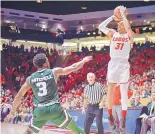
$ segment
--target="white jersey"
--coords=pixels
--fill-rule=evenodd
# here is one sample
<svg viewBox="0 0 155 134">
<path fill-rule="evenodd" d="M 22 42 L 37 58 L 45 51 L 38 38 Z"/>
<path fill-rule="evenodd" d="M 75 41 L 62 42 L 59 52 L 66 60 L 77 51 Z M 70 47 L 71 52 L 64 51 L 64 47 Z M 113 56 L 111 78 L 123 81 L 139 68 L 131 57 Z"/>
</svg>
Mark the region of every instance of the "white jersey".
<svg viewBox="0 0 155 134">
<path fill-rule="evenodd" d="M 131 42 L 128 36 L 128 34 L 120 34 L 117 32 L 115 32 L 111 40 L 110 45 L 110 55 L 111 59 L 117 59 L 115 58 L 124 59 L 129 59 L 129 55 L 131 48 Z"/>
</svg>

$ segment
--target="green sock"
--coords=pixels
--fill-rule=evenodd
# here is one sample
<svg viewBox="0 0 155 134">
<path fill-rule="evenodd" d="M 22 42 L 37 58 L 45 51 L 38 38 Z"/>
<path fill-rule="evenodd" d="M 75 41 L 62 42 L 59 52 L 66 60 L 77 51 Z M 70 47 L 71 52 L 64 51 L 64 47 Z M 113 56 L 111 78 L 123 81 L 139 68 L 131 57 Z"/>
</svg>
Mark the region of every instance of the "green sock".
<svg viewBox="0 0 155 134">
<path fill-rule="evenodd" d="M 79 127 L 75 124 L 74 120 L 72 120 L 68 125 L 66 128 L 73 131 L 75 134 L 85 134 L 85 132 Z"/>
</svg>

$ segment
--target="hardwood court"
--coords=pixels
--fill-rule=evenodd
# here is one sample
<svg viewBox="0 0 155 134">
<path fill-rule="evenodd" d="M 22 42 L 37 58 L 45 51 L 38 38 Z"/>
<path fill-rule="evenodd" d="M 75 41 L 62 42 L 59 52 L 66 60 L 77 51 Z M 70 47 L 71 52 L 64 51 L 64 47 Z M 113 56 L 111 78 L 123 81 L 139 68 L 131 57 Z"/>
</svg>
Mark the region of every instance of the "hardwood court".
<svg viewBox="0 0 155 134">
<path fill-rule="evenodd" d="M 1 134 L 23 134 L 25 131 L 27 127 L 22 125 L 9 124 L 5 123 L 1 123 Z M 40 131 L 39 134 L 73 134 L 73 133 L 67 130 L 58 129 L 46 128 L 46 127 Z"/>
<path fill-rule="evenodd" d="M 26 126 L 13 124 L 3 123 L 1 123 L 1 134 L 23 134 L 25 132 L 26 128 Z M 46 126 L 38 133 L 41 134 L 73 134 L 73 133 L 67 130 L 55 128 L 47 126 Z M 95 133 L 89 133 L 92 134 L 97 134 Z M 111 134 L 109 133 L 104 133 L 107 134 Z"/>
</svg>

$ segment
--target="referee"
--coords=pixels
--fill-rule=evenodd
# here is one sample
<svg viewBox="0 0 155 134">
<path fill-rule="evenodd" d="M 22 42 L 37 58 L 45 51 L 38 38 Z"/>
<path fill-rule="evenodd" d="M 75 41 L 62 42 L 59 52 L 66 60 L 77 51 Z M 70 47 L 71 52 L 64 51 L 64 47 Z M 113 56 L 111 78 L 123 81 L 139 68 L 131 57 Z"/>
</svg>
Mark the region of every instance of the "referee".
<svg viewBox="0 0 155 134">
<path fill-rule="evenodd" d="M 92 125 L 94 119 L 96 116 L 96 121 L 98 130 L 98 134 L 103 134 L 103 124 L 102 119 L 103 113 L 104 97 L 105 99 L 104 95 L 106 95 L 106 93 L 102 85 L 103 84 L 101 84 L 97 82 L 95 82 L 95 74 L 93 73 L 88 73 L 87 76 L 87 80 L 89 84 L 85 87 L 84 92 L 84 103 L 83 107 L 82 112 L 84 115 L 86 112 L 86 117 L 84 125 L 84 130 L 86 134 L 89 134 L 91 125 Z M 86 110 L 87 107 L 87 112 Z"/>
</svg>

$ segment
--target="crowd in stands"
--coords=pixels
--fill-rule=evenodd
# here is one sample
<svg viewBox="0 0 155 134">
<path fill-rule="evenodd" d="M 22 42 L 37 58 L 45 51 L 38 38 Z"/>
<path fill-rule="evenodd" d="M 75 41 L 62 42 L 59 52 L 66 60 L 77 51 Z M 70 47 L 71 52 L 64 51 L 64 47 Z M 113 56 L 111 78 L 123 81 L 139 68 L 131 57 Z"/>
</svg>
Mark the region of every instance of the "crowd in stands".
<svg viewBox="0 0 155 134">
<path fill-rule="evenodd" d="M 34 55 L 41 52 L 46 53 L 52 67 L 54 67 L 58 53 L 56 50 L 45 48 L 38 47 L 27 49 L 22 45 L 20 47 L 3 44 L 2 57 L 2 67 L 1 84 L 3 88 L 1 95 L 1 113 L 2 115 L 1 120 L 3 121 L 5 116 L 7 115 L 11 107 L 13 99 L 16 94 L 27 77 L 28 76 L 33 73 L 36 69 L 33 65 L 32 60 Z M 83 102 L 83 90 L 87 83 L 86 76 L 88 72 L 92 72 L 96 74 L 96 78 L 98 82 L 102 83 L 107 91 L 106 79 L 106 75 L 108 63 L 110 59 L 108 50 L 110 49 L 106 46 L 99 51 L 96 51 L 96 49 L 93 45 L 90 52 L 87 47 L 83 47 L 81 52 L 72 53 L 69 57 L 68 61 L 61 66 L 63 67 L 68 66 L 78 61 L 87 55 L 93 55 L 93 60 L 83 66 L 83 68 L 76 72 L 70 74 L 66 76 L 61 76 L 57 84 L 58 84 L 60 100 L 63 106 L 68 109 L 81 109 Z M 139 102 L 140 98 L 147 98 L 150 96 L 151 88 L 155 83 L 155 43 L 146 42 L 145 44 L 134 44 L 133 48 L 131 52 L 130 60 L 131 66 L 131 74 L 130 85 L 129 89 L 133 92 L 133 96 L 131 98 L 131 106 L 141 106 L 136 102 Z M 14 120 L 14 122 L 20 121 L 24 121 L 28 120 L 31 116 L 32 111 L 33 107 L 32 98 L 33 100 L 33 94 L 31 90 L 29 91 L 22 101 L 22 105 L 18 108 L 17 115 Z"/>
<path fill-rule="evenodd" d="M 33 105 L 33 101 L 32 97 L 33 99 L 32 93 L 30 90 L 27 94 L 27 96 L 25 96 L 22 100 L 21 104 L 16 113 L 16 115 L 13 121 L 12 122 L 12 123 L 16 123 L 16 124 L 20 122 L 22 123 L 23 122 L 29 122 L 30 118 L 32 117 Z M 1 92 L 1 121 L 3 122 L 6 116 L 7 116 L 11 109 L 12 108 L 13 96 L 11 93 L 11 91 L 9 90 L 2 89 Z"/>
</svg>

